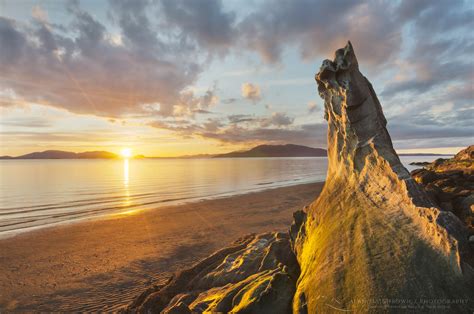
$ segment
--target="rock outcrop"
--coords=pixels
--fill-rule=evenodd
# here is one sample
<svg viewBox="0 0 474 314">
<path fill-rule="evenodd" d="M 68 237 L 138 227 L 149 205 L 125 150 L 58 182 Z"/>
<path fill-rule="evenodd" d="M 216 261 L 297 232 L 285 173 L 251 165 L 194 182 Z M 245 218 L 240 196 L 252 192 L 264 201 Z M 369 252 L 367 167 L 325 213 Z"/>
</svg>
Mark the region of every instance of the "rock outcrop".
<svg viewBox="0 0 474 314">
<path fill-rule="evenodd" d="M 352 46 L 349 42 L 345 48 L 337 50 L 334 61 L 325 60 L 316 78 L 319 93 L 325 104 L 325 117 L 328 122 L 328 173 L 324 188 L 318 199 L 301 211 L 294 213 L 294 222 L 287 234 L 273 233 L 247 237 L 179 274 L 163 286 L 151 288 L 136 300 L 129 310 L 143 312 L 184 313 L 199 312 L 266 313 L 327 313 L 344 311 L 357 312 L 396 312 L 404 308 L 421 312 L 444 309 L 460 313 L 473 311 L 474 288 L 473 271 L 470 261 L 472 250 L 469 245 L 467 227 L 451 212 L 440 209 L 404 168 L 393 148 L 381 106 L 371 84 L 359 71 L 358 63 Z"/>
<path fill-rule="evenodd" d="M 466 161 L 470 164 L 467 165 L 466 163 L 465 167 L 469 167 L 471 172 L 474 171 L 474 145 L 470 145 L 465 149 L 462 150 L 455 155 L 454 160 L 458 162 Z"/>
<path fill-rule="evenodd" d="M 462 150 L 453 158 L 449 159 L 438 159 L 431 163 L 427 163 L 423 164 L 424 168 L 413 170 L 411 174 L 415 181 L 421 184 L 434 203 L 443 210 L 452 212 L 467 226 L 470 238 L 474 235 L 474 147 L 472 145 Z"/>
<path fill-rule="evenodd" d="M 295 289 L 296 281 L 299 275 L 299 268 L 291 248 L 288 233 L 267 233 L 259 235 L 251 235 L 239 240 L 231 246 L 221 250 L 189 269 L 183 271 L 170 280 L 166 285 L 152 288 L 146 291 L 129 307 L 128 311 L 132 312 L 153 313 L 191 313 L 214 312 L 226 313 L 230 312 L 251 313 L 291 313 L 292 300 Z"/>
<path fill-rule="evenodd" d="M 474 175 L 474 145 L 472 145 L 458 152 L 453 158 L 447 159 L 440 158 L 431 163 L 427 163 L 423 166 L 427 169 L 431 171 L 440 173 L 443 172 L 454 171 L 458 171 L 462 172 L 467 175 Z"/>
</svg>

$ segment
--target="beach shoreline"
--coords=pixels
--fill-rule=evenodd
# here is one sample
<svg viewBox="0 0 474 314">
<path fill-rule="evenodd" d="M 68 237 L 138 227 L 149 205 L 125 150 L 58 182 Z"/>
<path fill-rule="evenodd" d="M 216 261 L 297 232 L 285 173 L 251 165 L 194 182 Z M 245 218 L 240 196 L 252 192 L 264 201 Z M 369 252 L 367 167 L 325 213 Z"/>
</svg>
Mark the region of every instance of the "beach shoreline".
<svg viewBox="0 0 474 314">
<path fill-rule="evenodd" d="M 144 207 L 140 205 L 133 205 L 127 206 L 113 210 L 106 210 L 102 213 L 81 218 L 74 218 L 70 220 L 66 220 L 28 227 L 24 227 L 5 231 L 0 231 L 0 241 L 6 239 L 23 235 L 31 232 L 35 232 L 50 228 L 69 225 L 79 223 L 90 222 L 94 220 L 110 219 L 110 217 L 128 215 L 132 213 L 136 213 L 163 208 L 181 206 L 206 201 L 234 197 L 242 195 L 263 192 L 269 190 L 301 185 L 317 183 L 323 183 L 323 181 L 311 181 L 309 182 L 293 182 L 289 184 L 256 188 L 244 190 L 236 192 L 225 192 L 212 195 L 206 195 L 198 197 L 193 197 L 181 199 L 163 201 L 149 207 Z M 258 184 L 261 186 L 272 183 L 271 181 L 270 183 Z"/>
<path fill-rule="evenodd" d="M 26 311 L 30 310 L 51 311 L 72 311 L 117 310 L 126 305 L 147 287 L 166 281 L 173 272 L 188 267 L 213 252 L 247 234 L 271 231 L 286 231 L 291 222 L 293 212 L 312 202 L 322 189 L 323 183 L 319 182 L 275 188 L 227 197 L 118 214 L 44 228 L 0 239 L 0 310 Z"/>
</svg>

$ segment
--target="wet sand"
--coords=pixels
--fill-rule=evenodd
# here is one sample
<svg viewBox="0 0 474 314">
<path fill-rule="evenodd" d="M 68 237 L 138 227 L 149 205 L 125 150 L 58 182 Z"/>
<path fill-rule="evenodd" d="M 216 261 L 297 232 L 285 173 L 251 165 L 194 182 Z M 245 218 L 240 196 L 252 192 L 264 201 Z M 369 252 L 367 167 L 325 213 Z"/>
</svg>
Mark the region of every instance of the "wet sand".
<svg viewBox="0 0 474 314">
<path fill-rule="evenodd" d="M 312 202 L 321 191 L 322 182 L 274 189 L 230 197 L 109 216 L 103 219 L 86 221 L 39 230 L 0 240 L 0 311 L 110 311 L 120 309 L 149 286 L 166 281 L 173 272 L 189 266 L 240 237 L 246 234 L 270 231 L 286 231 L 291 222 L 293 212 Z"/>
</svg>

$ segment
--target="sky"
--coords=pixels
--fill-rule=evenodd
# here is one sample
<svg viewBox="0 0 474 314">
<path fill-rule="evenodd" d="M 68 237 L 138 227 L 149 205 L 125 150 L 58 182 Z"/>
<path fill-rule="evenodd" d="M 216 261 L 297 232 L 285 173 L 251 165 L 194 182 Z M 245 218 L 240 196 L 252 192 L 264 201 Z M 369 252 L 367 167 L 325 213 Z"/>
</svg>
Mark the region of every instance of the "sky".
<svg viewBox="0 0 474 314">
<path fill-rule="evenodd" d="M 334 51 L 351 41 L 358 59 L 361 72 L 371 81 L 382 104 L 394 145 L 398 152 L 420 152 L 453 153 L 474 142 L 474 34 L 474 1 L 446 0 L 353 1 L 349 0 L 227 0 L 162 0 L 66 1 L 0 0 L 0 155 L 15 155 L 50 149 L 74 151 L 105 150 L 118 153 L 123 147 L 131 147 L 134 153 L 149 156 L 173 156 L 224 152 L 248 148 L 260 144 L 298 144 L 326 148 L 326 122 L 323 118 L 324 105 L 317 93 L 314 77 L 324 59 L 332 59 Z"/>
</svg>

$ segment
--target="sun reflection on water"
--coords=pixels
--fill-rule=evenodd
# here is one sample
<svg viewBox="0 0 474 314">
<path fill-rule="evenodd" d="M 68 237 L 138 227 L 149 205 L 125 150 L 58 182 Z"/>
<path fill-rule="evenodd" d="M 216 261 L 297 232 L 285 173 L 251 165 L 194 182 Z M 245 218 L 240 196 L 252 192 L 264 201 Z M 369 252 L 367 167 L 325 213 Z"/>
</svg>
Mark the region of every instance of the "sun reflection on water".
<svg viewBox="0 0 474 314">
<path fill-rule="evenodd" d="M 123 172 L 123 178 L 124 186 L 128 187 L 129 181 L 129 161 L 128 159 L 124 159 Z"/>
<path fill-rule="evenodd" d="M 123 211 L 116 213 L 112 213 L 111 216 L 130 216 L 138 213 L 142 211 L 144 209 L 140 209 L 134 208 L 136 209 L 132 209 Z"/>
<path fill-rule="evenodd" d="M 129 184 L 129 161 L 128 159 L 124 159 L 123 172 L 124 196 L 124 202 L 122 206 L 125 207 L 127 207 L 131 205 L 130 195 Z"/>
</svg>

